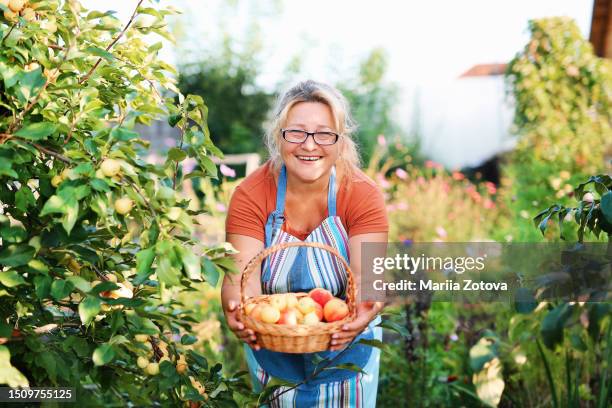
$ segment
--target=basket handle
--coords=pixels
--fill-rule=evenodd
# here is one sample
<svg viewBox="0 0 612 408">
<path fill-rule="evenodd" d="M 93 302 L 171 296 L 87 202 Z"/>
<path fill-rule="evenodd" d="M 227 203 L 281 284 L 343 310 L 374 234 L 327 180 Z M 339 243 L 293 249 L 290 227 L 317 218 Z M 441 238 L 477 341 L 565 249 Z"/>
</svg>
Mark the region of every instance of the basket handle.
<svg viewBox="0 0 612 408">
<path fill-rule="evenodd" d="M 316 242 L 285 242 L 265 248 L 252 258 L 244 268 L 241 279 L 241 302 L 243 306 L 246 302 L 245 288 L 249 277 L 261 264 L 265 258 L 274 253 L 288 248 L 304 246 L 322 249 L 330 253 L 340 260 L 347 272 L 347 305 L 349 309 L 349 317 L 353 320 L 356 314 L 356 307 L 355 303 L 356 293 L 356 286 L 353 273 L 349 265 L 337 250 L 330 246 Z"/>
</svg>

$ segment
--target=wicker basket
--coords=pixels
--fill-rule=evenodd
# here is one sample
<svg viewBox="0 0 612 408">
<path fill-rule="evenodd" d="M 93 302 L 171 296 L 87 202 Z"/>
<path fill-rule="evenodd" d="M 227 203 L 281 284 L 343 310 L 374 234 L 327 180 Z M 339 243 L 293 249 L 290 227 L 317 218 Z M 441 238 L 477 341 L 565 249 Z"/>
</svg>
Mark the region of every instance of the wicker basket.
<svg viewBox="0 0 612 408">
<path fill-rule="evenodd" d="M 256 333 L 257 343 L 262 347 L 272 351 L 291 353 L 310 353 L 324 351 L 329 349 L 332 334 L 340 331 L 342 325 L 355 319 L 356 313 L 355 299 L 356 295 L 356 288 L 353 274 L 349 266 L 342 256 L 333 248 L 325 244 L 305 242 L 293 242 L 289 243 L 283 243 L 264 249 L 247 264 L 243 272 L 241 280 L 241 298 L 240 313 L 241 319 L 245 326 Z M 327 323 L 323 322 L 311 325 L 286 325 L 261 322 L 246 315 L 245 310 L 246 305 L 251 303 L 258 304 L 269 303 L 270 295 L 263 295 L 247 298 L 245 294 L 245 287 L 250 275 L 260 267 L 264 259 L 275 252 L 289 248 L 301 246 L 313 247 L 328 251 L 339 259 L 347 271 L 347 297 L 346 302 L 350 313 L 343 320 Z M 298 299 L 308 295 L 305 293 L 295 293 Z"/>
</svg>

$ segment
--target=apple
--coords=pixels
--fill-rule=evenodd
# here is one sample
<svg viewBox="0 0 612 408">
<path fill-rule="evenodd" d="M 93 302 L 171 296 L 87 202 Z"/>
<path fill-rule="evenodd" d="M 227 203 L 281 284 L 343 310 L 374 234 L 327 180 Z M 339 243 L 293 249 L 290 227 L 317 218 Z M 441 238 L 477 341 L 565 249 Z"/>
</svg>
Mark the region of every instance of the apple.
<svg viewBox="0 0 612 408">
<path fill-rule="evenodd" d="M 100 167 L 101 170 L 103 174 L 107 177 L 112 177 L 118 174 L 120 170 L 120 162 L 114 159 L 105 159 L 102 163 Z"/>
<path fill-rule="evenodd" d="M 260 314 L 260 319 L 262 322 L 269 323 L 276 323 L 280 318 L 280 311 L 274 307 L 267 305 L 263 305 Z"/>
<path fill-rule="evenodd" d="M 326 303 L 330 300 L 334 298 L 334 296 L 327 290 L 323 288 L 315 288 L 309 292 L 308 296 L 314 300 L 322 307 L 324 307 Z"/>
<path fill-rule="evenodd" d="M 106 280 L 115 283 L 117 282 L 117 276 L 111 273 L 108 274 L 104 276 L 108 279 Z"/>
<path fill-rule="evenodd" d="M 299 311 L 303 314 L 305 315 L 310 312 L 315 311 L 317 304 L 312 298 L 308 297 L 302 297 L 299 301 L 297 306 Z"/>
<path fill-rule="evenodd" d="M 257 320 L 261 321 L 261 314 L 262 308 L 263 306 L 258 304 L 253 307 L 251 311 L 248 315 L 249 316 L 254 319 Z"/>
<path fill-rule="evenodd" d="M 280 312 L 282 312 L 286 307 L 286 298 L 285 294 L 275 294 L 270 296 L 270 305 L 275 308 Z"/>
<path fill-rule="evenodd" d="M 135 340 L 139 342 L 144 343 L 148 341 L 149 337 L 147 334 L 136 334 L 135 336 Z"/>
<path fill-rule="evenodd" d="M 159 364 L 157 363 L 150 363 L 146 366 L 145 371 L 148 375 L 149 375 L 153 376 L 159 374 Z"/>
<path fill-rule="evenodd" d="M 12 22 L 13 22 L 17 20 L 17 13 L 13 12 L 9 9 L 8 9 L 3 12 L 5 19 Z"/>
<path fill-rule="evenodd" d="M 318 317 L 321 322 L 323 319 L 323 314 L 324 308 L 322 307 L 317 303 L 316 303 L 314 312 Z"/>
<path fill-rule="evenodd" d="M 255 305 L 257 304 L 251 303 L 245 305 L 244 310 L 245 314 L 248 316 L 252 313 L 253 309 L 257 306 Z"/>
<path fill-rule="evenodd" d="M 63 178 L 59 175 L 54 175 L 51 180 L 51 184 L 53 187 L 57 187 L 63 180 Z"/>
<path fill-rule="evenodd" d="M 338 298 L 334 298 L 327 302 L 323 309 L 325 320 L 329 322 L 339 321 L 348 315 L 349 311 L 347 304 L 342 300 Z"/>
<path fill-rule="evenodd" d="M 279 324 L 290 325 L 297 325 L 298 323 L 298 317 L 299 317 L 298 313 L 301 313 L 295 309 L 291 308 L 289 308 L 284 311 L 281 314 L 280 318 L 277 323 Z"/>
<path fill-rule="evenodd" d="M 149 362 L 149 361 L 146 357 L 140 356 L 137 360 L 137 364 L 139 368 L 144 369 L 148 366 Z"/>
<path fill-rule="evenodd" d="M 298 299 L 296 295 L 292 293 L 286 293 L 285 296 L 286 307 L 287 309 L 292 308 L 296 308 L 298 303 Z"/>
<path fill-rule="evenodd" d="M 22 10 L 25 5 L 25 0 L 10 0 L 8 6 L 13 12 L 18 12 Z"/>
<path fill-rule="evenodd" d="M 183 374 L 187 371 L 188 367 L 186 360 L 184 355 L 180 355 L 177 362 L 176 367 L 176 369 L 179 374 Z"/>
<path fill-rule="evenodd" d="M 114 207 L 117 213 L 123 215 L 127 214 L 132 210 L 133 206 L 133 202 L 130 198 L 126 197 L 123 197 L 115 201 Z"/>
<path fill-rule="evenodd" d="M 30 22 L 35 20 L 36 16 L 36 15 L 35 11 L 31 8 L 24 8 L 22 11 L 22 16 L 26 21 Z"/>
<path fill-rule="evenodd" d="M 310 312 L 304 315 L 303 322 L 304 325 L 311 325 L 316 324 L 320 322 L 320 320 L 317 314 L 313 311 L 314 312 Z"/>
</svg>

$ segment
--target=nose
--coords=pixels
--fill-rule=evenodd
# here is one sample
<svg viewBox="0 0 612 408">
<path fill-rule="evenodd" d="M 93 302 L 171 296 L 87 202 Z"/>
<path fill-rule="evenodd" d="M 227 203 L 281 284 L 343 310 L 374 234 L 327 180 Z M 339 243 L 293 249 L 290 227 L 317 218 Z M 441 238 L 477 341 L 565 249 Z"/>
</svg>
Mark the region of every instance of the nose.
<svg viewBox="0 0 612 408">
<path fill-rule="evenodd" d="M 312 151 L 318 148 L 318 146 L 315 142 L 314 139 L 314 135 L 310 134 L 311 135 L 308 135 L 305 141 L 301 144 L 302 149 L 309 151 Z"/>
</svg>

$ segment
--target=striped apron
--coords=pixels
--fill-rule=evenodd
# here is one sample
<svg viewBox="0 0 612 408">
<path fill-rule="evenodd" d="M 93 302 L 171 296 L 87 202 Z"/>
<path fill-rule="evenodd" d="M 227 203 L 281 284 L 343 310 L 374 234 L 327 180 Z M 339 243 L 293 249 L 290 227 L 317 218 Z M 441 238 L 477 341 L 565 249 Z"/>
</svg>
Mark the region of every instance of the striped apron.
<svg viewBox="0 0 612 408">
<path fill-rule="evenodd" d="M 294 389 L 283 393 L 287 388 L 281 387 L 272 396 L 281 395 L 270 403 L 270 407 L 375 408 L 378 380 L 380 349 L 358 343 L 333 362 L 332 366 L 347 363 L 355 364 L 364 370 L 366 374 L 342 369 L 325 369 L 314 378 Z M 294 292 L 307 292 L 316 287 L 328 289 L 335 297 L 346 298 L 347 273 L 340 261 L 327 251 L 309 247 L 292 247 L 272 254 L 262 263 L 262 292 L 266 294 Z M 328 352 L 296 354 L 275 352 L 264 349 L 255 352 L 245 344 L 244 346 L 250 373 L 256 392 L 260 392 L 272 376 L 299 384 L 313 373 L 320 358 L 332 359 L 341 352 Z M 334 248 L 349 262 L 348 235 L 336 212 L 335 167 L 331 173 L 328 192 L 328 217 L 303 241 L 324 243 Z M 281 229 L 284 222 L 284 212 L 286 188 L 286 168 L 282 166 L 278 182 L 276 208 L 269 216 L 266 225 L 266 247 L 287 242 L 301 241 Z M 378 316 L 357 338 L 382 340 L 382 329 L 376 326 L 380 320 Z"/>
</svg>

